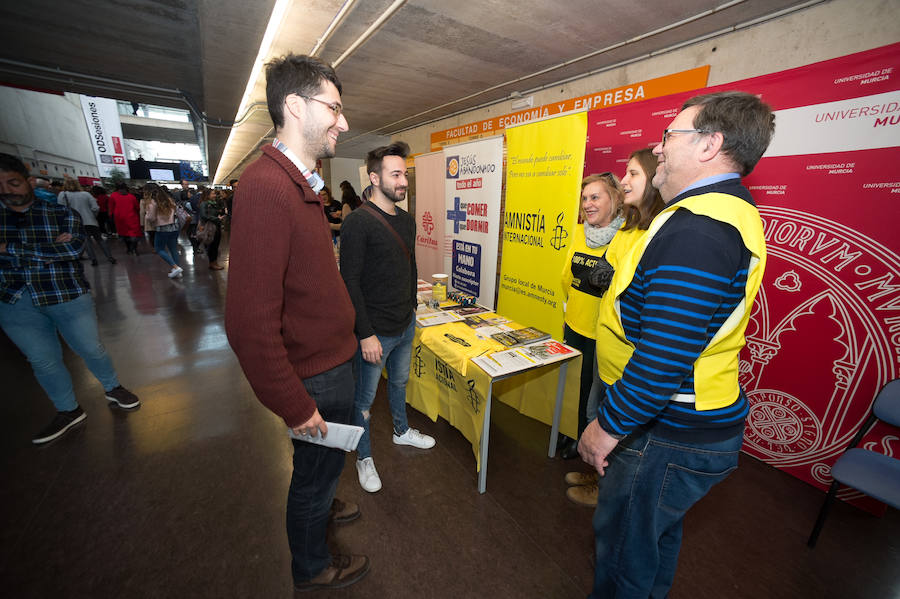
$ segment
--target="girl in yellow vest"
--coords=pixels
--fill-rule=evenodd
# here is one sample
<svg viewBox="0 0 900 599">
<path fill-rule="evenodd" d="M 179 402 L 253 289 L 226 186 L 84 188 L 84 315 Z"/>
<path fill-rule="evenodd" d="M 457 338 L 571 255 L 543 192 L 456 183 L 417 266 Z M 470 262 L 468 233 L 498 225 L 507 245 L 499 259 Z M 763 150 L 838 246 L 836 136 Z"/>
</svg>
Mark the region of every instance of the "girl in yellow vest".
<svg viewBox="0 0 900 599">
<path fill-rule="evenodd" d="M 623 213 L 624 223 L 606 249 L 605 256 L 613 270 L 618 259 L 644 235 L 651 221 L 665 206 L 659 192 L 649 183 L 656 170 L 657 160 L 649 148 L 634 151 L 630 156 L 621 183 L 623 189 L 624 199 Z M 597 471 L 592 469 L 590 473 L 578 472 L 568 472 L 564 480 L 571 486 L 567 491 L 567 497 L 576 503 L 592 508 L 596 506 L 598 491 L 597 483 L 598 477 Z M 579 425 L 579 434 L 583 430 L 582 419 L 587 419 L 586 414 L 595 412 L 597 407 L 597 398 L 591 393 L 584 407 L 580 406 Z M 594 321 L 591 325 L 592 329 L 596 329 L 596 316 L 600 298 L 597 298 Z M 594 350 L 592 347 L 590 364 L 593 369 L 594 362 Z M 583 367 L 589 356 L 585 353 Z M 596 333 L 592 332 L 590 336 L 596 338 Z M 568 308 L 566 318 L 568 330 Z"/>
</svg>

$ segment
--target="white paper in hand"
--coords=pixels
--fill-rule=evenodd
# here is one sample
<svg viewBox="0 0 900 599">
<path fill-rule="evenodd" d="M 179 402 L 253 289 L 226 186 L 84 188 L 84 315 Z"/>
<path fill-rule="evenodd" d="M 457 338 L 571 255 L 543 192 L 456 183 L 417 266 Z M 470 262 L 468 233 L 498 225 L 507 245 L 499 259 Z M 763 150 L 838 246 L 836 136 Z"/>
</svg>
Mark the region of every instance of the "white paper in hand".
<svg viewBox="0 0 900 599">
<path fill-rule="evenodd" d="M 347 452 L 355 450 L 362 435 L 363 431 L 363 427 L 333 422 L 326 422 L 328 429 L 327 435 L 323 438 L 320 433 L 315 436 L 294 433 L 292 429 L 288 429 L 289 436 L 293 439 L 334 448 L 341 449 Z"/>
</svg>

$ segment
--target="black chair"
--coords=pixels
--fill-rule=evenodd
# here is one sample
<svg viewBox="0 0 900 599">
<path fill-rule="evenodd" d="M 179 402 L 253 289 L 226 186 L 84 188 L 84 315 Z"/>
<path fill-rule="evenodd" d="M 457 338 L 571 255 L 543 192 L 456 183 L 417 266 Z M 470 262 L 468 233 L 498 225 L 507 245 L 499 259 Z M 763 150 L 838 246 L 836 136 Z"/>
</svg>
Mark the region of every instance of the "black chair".
<svg viewBox="0 0 900 599">
<path fill-rule="evenodd" d="M 829 509 L 841 484 L 852 487 L 895 508 L 900 510 L 900 459 L 855 447 L 878 419 L 896 427 L 900 427 L 900 379 L 895 379 L 884 386 L 873 403 L 872 413 L 854 437 L 846 452 L 836 461 L 831 471 L 834 481 L 829 490 L 807 543 L 810 548 L 814 547 L 822 528 Z"/>
</svg>

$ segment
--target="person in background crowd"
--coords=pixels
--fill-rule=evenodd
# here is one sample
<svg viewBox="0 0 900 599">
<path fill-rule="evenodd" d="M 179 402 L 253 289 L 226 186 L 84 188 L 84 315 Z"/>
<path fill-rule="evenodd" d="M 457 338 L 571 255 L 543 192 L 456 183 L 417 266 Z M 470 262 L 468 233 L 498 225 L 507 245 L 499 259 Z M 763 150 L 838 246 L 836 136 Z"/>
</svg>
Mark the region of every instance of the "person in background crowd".
<svg viewBox="0 0 900 599">
<path fill-rule="evenodd" d="M 342 208 L 342 220 L 344 219 L 361 204 L 361 200 L 350 183 L 346 179 L 339 184 L 342 191 L 342 196 L 341 200 Z"/>
<path fill-rule="evenodd" d="M 127 253 L 138 256 L 137 246 L 138 242 L 144 235 L 140 225 L 140 208 L 138 199 L 128 191 L 128 187 L 123 181 L 117 184 L 116 189 L 110 196 L 109 206 L 110 214 L 114 220 L 118 235 L 125 243 Z"/>
<path fill-rule="evenodd" d="M 736 470 L 749 403 L 738 381 L 739 352 L 745 343 L 744 334 L 763 275 L 767 255 L 762 222 L 752 197 L 739 178 L 750 173 L 770 143 L 776 125 L 771 109 L 753 94 L 729 91 L 694 97 L 685 102 L 653 151 L 659 162 L 652 182 L 666 204 L 638 245 L 619 258 L 610 288 L 601 302 L 597 331 L 598 369 L 603 389 L 595 419 L 589 424 L 579 442 L 579 453 L 600 475 L 597 506 L 592 520 L 595 536 L 595 578 L 591 597 L 666 597 L 675 576 L 685 513 L 715 485 Z"/>
<path fill-rule="evenodd" d="M 140 402 L 137 396 L 121 386 L 109 356 L 99 338 L 94 304 L 78 258 L 85 240 L 83 227 L 77 212 L 55 204 L 37 200 L 27 180 L 27 168 L 19 159 L 8 154 L 0 154 L 0 327 L 25 355 L 37 380 L 58 411 L 53 420 L 31 439 L 34 444 L 43 444 L 58 438 L 86 419 L 86 414 L 76 400 L 71 377 L 64 362 L 59 336 L 78 354 L 101 384 L 108 402 L 124 409 L 138 408 Z"/>
<path fill-rule="evenodd" d="M 99 206 L 96 200 L 90 193 L 83 191 L 77 180 L 69 178 L 65 181 L 63 190 L 58 197 L 57 203 L 75 210 L 81 218 L 86 234 L 84 248 L 87 252 L 93 266 L 98 266 L 98 261 L 92 244 L 97 243 L 107 259 L 112 265 L 116 263 L 109 250 L 106 240 L 102 237 L 96 216 L 99 211 Z"/>
<path fill-rule="evenodd" d="M 57 179 L 50 182 L 50 192 L 53 194 L 54 198 L 57 198 L 59 193 L 62 191 L 63 186 L 63 182 Z"/>
<path fill-rule="evenodd" d="M 149 192 L 149 186 L 154 184 L 148 184 L 141 190 L 141 198 L 139 202 L 139 211 L 141 227 L 151 247 L 155 253 L 155 239 L 156 227 L 154 222 L 147 218 L 147 213 L 152 202 L 151 194 Z"/>
<path fill-rule="evenodd" d="M 155 252 L 172 268 L 167 276 L 171 278 L 182 277 L 183 270 L 179 264 L 178 240 L 179 228 L 175 213 L 175 203 L 166 191 L 155 184 L 149 183 L 144 187 L 144 194 L 148 201 L 146 220 L 155 227 Z"/>
<path fill-rule="evenodd" d="M 331 229 L 333 242 L 336 242 L 337 238 L 340 234 L 340 230 L 342 221 L 342 204 L 334 199 L 329 187 L 325 186 L 319 193 L 319 197 L 323 200 L 323 207 Z"/>
<path fill-rule="evenodd" d="M 216 270 L 221 270 L 225 267 L 218 263 L 219 247 L 221 239 L 221 219 L 224 214 L 224 206 L 220 200 L 218 190 L 203 189 L 198 209 L 199 219 L 198 232 L 205 231 L 207 227 L 211 227 L 214 231 L 206 248 L 209 264 L 209 269 Z"/>
<path fill-rule="evenodd" d="M 57 194 L 50 190 L 50 181 L 42 177 L 33 177 L 32 188 L 33 186 L 34 193 L 37 198 L 50 203 L 57 203 Z"/>
<path fill-rule="evenodd" d="M 191 190 L 187 181 L 183 179 L 180 183 L 181 187 L 174 195 L 174 200 L 186 210 L 190 217 L 190 221 L 185 228 L 185 232 L 192 247 L 194 254 L 200 253 L 200 244 L 196 237 L 196 231 L 199 220 L 199 216 L 197 209 L 201 195 L 199 190 L 195 192 Z"/>
<path fill-rule="evenodd" d="M 108 235 L 114 231 L 112 221 L 109 217 L 109 197 L 104 187 L 95 184 L 91 189 L 91 193 L 97 202 L 99 209 L 97 215 L 98 225 L 102 235 Z"/>
<path fill-rule="evenodd" d="M 599 304 L 605 288 L 596 284 L 590 275 L 606 265 L 602 255 L 624 221 L 621 216 L 623 192 L 618 180 L 611 172 L 591 175 L 583 179 L 581 186 L 581 212 L 583 224 L 576 227 L 562 277 L 563 291 L 566 302 L 564 321 L 564 342 L 582 352 L 583 356 L 581 372 L 578 411 L 578 436 L 582 433 L 588 422 L 588 400 L 594 379 L 595 333 Z M 567 439 L 560 454 L 563 459 L 572 459 L 578 456 L 576 439 Z"/>
<path fill-rule="evenodd" d="M 231 179 L 229 182 L 229 187 L 231 188 L 227 193 L 225 197 L 226 214 L 225 229 L 230 230 L 233 212 L 233 199 L 237 189 L 239 179 Z"/>
<path fill-rule="evenodd" d="M 262 155 L 244 170 L 235 201 L 236 216 L 231 236 L 230 268 L 224 322 L 228 339 L 257 398 L 297 434 L 326 435 L 332 422 L 353 424 L 354 383 L 352 360 L 357 346 L 353 331 L 354 309 L 337 269 L 327 223 L 318 194 L 325 182 L 308 168 L 319 158 L 334 157 L 338 135 L 350 128 L 342 113 L 340 81 L 332 68 L 314 57 L 289 55 L 266 65 L 266 96 L 277 139 L 261 148 Z M 292 556 L 291 567 L 296 591 L 345 587 L 358 581 L 369 571 L 369 559 L 362 555 L 331 555 L 326 540 L 327 524 L 353 521 L 361 515 L 358 505 L 335 498 L 335 490 L 346 459 L 343 451 L 294 439 L 293 470 L 287 504 L 287 534 Z"/>
<path fill-rule="evenodd" d="M 356 466 L 360 485 L 366 492 L 377 492 L 383 486 L 372 456 L 369 420 L 371 408 L 383 370 L 388 370 L 388 400 L 393 422 L 393 444 L 429 449 L 435 445 L 435 439 L 408 426 L 406 411 L 406 394 L 415 325 L 417 274 L 415 258 L 415 221 L 409 214 L 397 206 L 405 197 L 408 185 L 406 163 L 409 145 L 399 141 L 370 151 L 367 156 L 367 169 L 373 188 L 372 199 L 350 214 L 342 225 L 340 270 L 356 312 L 355 332 L 360 342 L 356 356 L 357 376 L 355 406 L 357 422 L 364 430 L 358 445 Z"/>
<path fill-rule="evenodd" d="M 611 242 L 604 255 L 607 262 L 614 271 L 621 257 L 643 237 L 651 221 L 665 206 L 659 193 L 649 182 L 656 172 L 657 160 L 649 147 L 631 153 L 621 182 L 624 193 L 624 223 Z M 565 481 L 572 486 L 567 491 L 567 497 L 574 502 L 587 507 L 597 506 L 598 488 L 598 473 L 593 468 L 590 473 L 570 472 L 566 474 Z M 606 388 L 597 380 L 598 376 L 595 368 L 592 390 L 587 403 L 588 418 L 592 420 L 596 411 L 600 390 Z M 599 347 L 595 351 L 603 351 Z"/>
</svg>

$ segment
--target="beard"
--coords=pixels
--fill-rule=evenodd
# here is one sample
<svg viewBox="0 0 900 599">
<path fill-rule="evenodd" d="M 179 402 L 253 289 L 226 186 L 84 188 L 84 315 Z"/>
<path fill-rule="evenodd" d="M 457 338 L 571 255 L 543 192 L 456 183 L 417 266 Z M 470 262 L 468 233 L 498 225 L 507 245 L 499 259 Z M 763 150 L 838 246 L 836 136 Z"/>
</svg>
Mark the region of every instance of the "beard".
<svg viewBox="0 0 900 599">
<path fill-rule="evenodd" d="M 314 149 L 315 158 L 331 158 L 335 156 L 336 151 L 328 137 L 328 133 L 330 126 L 321 127 L 319 123 L 309 122 L 304 125 L 303 132 L 304 142 L 308 148 Z M 316 165 L 305 165 L 311 169 Z"/>
<path fill-rule="evenodd" d="M 383 194 L 390 200 L 395 203 L 402 202 L 405 198 L 407 187 L 402 187 L 388 188 L 382 183 L 377 186 Z"/>
<path fill-rule="evenodd" d="M 30 191 L 25 194 L 0 194 L 0 199 L 7 207 L 19 207 L 26 206 L 33 202 L 35 198 L 33 191 Z"/>
</svg>

